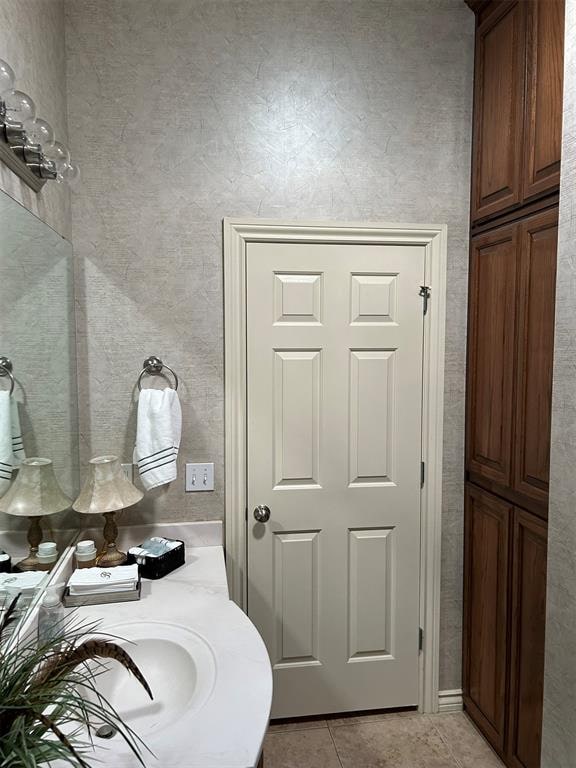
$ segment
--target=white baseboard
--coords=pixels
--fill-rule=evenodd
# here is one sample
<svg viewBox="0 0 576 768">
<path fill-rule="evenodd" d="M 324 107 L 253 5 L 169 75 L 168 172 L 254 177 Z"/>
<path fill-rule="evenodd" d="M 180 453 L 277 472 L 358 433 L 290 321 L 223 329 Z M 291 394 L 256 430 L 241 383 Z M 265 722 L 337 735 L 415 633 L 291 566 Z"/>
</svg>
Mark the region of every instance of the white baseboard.
<svg viewBox="0 0 576 768">
<path fill-rule="evenodd" d="M 441 713 L 457 712 L 463 710 L 463 698 L 461 689 L 454 689 L 448 690 L 439 691 L 439 706 L 438 711 Z"/>
</svg>

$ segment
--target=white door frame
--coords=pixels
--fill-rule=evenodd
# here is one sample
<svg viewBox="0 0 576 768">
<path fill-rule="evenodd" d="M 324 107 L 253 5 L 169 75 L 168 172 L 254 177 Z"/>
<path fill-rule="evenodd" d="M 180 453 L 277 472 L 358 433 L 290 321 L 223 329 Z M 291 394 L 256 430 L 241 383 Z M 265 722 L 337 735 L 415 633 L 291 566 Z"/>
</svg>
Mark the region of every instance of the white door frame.
<svg viewBox="0 0 576 768">
<path fill-rule="evenodd" d="M 368 223 L 339 224 L 313 221 L 285 222 L 260 219 L 225 218 L 224 223 L 224 330 L 225 352 L 225 535 L 227 574 L 231 598 L 243 609 L 246 605 L 247 583 L 247 547 L 246 524 L 247 515 L 246 338 L 246 248 L 248 242 L 293 242 L 421 245 L 425 247 L 425 283 L 432 292 L 424 322 L 422 458 L 426 465 L 425 482 L 421 492 L 421 557 L 420 620 L 423 631 L 423 651 L 420 655 L 420 679 L 419 710 L 430 713 L 438 711 L 442 482 L 446 280 L 447 254 L 447 225 L 424 225 Z"/>
</svg>

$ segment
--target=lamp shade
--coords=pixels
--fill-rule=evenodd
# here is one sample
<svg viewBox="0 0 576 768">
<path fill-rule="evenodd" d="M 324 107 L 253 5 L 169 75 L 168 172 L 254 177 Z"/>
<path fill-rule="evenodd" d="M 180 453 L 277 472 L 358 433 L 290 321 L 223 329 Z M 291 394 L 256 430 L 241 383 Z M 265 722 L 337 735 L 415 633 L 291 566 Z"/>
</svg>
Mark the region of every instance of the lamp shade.
<svg viewBox="0 0 576 768">
<path fill-rule="evenodd" d="M 70 507 L 72 500 L 64 494 L 59 485 L 55 475 L 52 460 L 45 458 L 34 457 L 23 459 L 17 476 L 6 493 L 0 498 L 0 511 L 12 515 L 26 517 L 36 517 L 48 515 L 63 511 Z"/>
<path fill-rule="evenodd" d="M 78 497 L 73 504 L 73 510 L 85 514 L 103 514 L 109 512 L 117 511 L 135 504 L 143 498 L 143 492 L 136 488 L 125 476 L 118 457 L 109 455 L 92 458 L 89 463 L 89 473 L 85 483 Z"/>
</svg>

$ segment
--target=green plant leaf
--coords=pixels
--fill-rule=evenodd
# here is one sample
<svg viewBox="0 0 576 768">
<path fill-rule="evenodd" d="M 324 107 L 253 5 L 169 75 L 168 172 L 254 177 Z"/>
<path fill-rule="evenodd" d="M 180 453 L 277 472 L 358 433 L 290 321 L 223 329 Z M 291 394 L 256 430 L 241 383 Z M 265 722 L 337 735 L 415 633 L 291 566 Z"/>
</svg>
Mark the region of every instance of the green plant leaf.
<svg viewBox="0 0 576 768">
<path fill-rule="evenodd" d="M 118 662 L 139 681 L 152 699 L 152 693 L 144 677 L 125 649 L 116 644 L 110 636 L 99 632 L 97 623 L 81 623 L 74 615 L 65 621 L 50 640 L 39 647 L 33 642 L 11 643 L 4 653 L 0 646 L 0 768 L 40 768 L 61 760 L 76 768 L 89 768 L 89 756 L 94 747 L 91 722 L 107 723 L 118 732 L 142 766 L 146 766 L 142 754 L 143 748 L 152 754 L 140 738 L 98 690 L 98 679 L 109 667 L 107 662 Z"/>
</svg>

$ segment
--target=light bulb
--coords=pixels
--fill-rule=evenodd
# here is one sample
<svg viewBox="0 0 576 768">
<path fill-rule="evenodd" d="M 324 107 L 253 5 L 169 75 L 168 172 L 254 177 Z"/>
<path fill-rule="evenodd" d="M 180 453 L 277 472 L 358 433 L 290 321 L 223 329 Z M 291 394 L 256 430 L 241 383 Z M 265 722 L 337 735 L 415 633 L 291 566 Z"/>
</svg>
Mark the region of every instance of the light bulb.
<svg viewBox="0 0 576 768">
<path fill-rule="evenodd" d="M 68 148 L 62 143 L 58 141 L 54 141 L 54 143 L 46 148 L 43 152 L 45 158 L 51 161 L 55 164 L 57 175 L 57 180 L 60 184 L 64 180 L 63 173 L 70 160 L 70 154 Z"/>
<path fill-rule="evenodd" d="M 47 148 L 54 143 L 54 132 L 49 123 L 41 118 L 34 118 L 36 119 L 26 121 L 24 125 L 26 132 L 27 139 L 29 144 L 40 144 L 43 148 Z"/>
<path fill-rule="evenodd" d="M 5 119 L 7 123 L 22 123 L 35 119 L 36 108 L 32 98 L 23 92 L 11 89 L 2 93 L 1 97 L 6 106 L 6 115 Z"/>
<path fill-rule="evenodd" d="M 80 168 L 75 162 L 69 161 L 62 171 L 62 180 L 69 185 L 72 189 L 76 189 L 79 183 L 81 177 Z"/>
<path fill-rule="evenodd" d="M 2 94 L 6 91 L 13 89 L 15 81 L 15 76 L 14 72 L 10 66 L 4 60 L 0 59 L 0 94 Z"/>
</svg>

